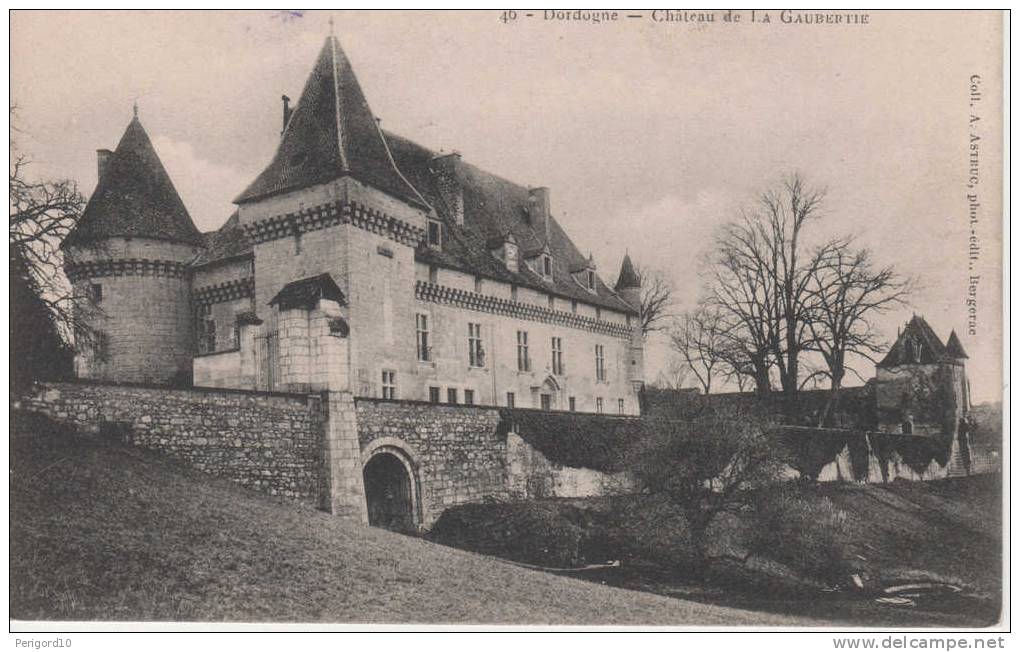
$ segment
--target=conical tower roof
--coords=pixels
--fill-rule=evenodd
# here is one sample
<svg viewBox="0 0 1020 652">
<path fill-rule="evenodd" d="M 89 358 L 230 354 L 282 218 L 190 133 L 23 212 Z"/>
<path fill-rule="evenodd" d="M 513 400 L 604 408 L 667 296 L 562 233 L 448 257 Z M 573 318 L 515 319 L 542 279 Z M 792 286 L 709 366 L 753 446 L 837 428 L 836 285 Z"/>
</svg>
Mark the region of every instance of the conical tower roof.
<svg viewBox="0 0 1020 652">
<path fill-rule="evenodd" d="M 946 353 L 951 357 L 957 359 L 966 358 L 970 357 L 965 352 L 955 330 L 951 331 L 951 332 L 946 345 Z"/>
<path fill-rule="evenodd" d="M 136 114 L 127 128 L 74 229 L 65 238 L 63 245 L 76 245 L 113 237 L 147 238 L 202 246 L 203 240 L 153 147 Z"/>
<path fill-rule="evenodd" d="M 617 281 L 615 287 L 616 291 L 629 288 L 637 288 L 641 287 L 640 277 L 638 275 L 628 254 L 625 254 Z"/>
<path fill-rule="evenodd" d="M 368 104 L 348 59 L 333 35 L 326 40 L 295 109 L 289 120 L 274 158 L 268 166 L 244 192 L 234 200 L 239 205 L 272 195 L 306 187 L 349 175 L 392 196 L 427 210 L 429 205 L 396 167 L 378 124 Z"/>
</svg>

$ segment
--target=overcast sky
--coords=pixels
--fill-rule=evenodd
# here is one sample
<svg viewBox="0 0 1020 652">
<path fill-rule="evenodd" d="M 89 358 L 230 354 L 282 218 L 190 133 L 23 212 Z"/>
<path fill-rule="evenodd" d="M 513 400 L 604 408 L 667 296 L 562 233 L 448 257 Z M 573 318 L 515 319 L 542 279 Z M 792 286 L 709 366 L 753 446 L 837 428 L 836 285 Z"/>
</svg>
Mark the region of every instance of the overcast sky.
<svg viewBox="0 0 1020 652">
<path fill-rule="evenodd" d="M 954 327 L 970 355 L 969 368 L 975 400 L 999 400 L 1001 376 L 999 186 L 998 120 L 1001 34 L 998 14 L 871 14 L 868 26 L 782 24 L 774 11 L 771 25 L 751 25 L 655 23 L 648 18 L 601 24 L 543 21 L 540 16 L 504 25 L 497 10 L 471 13 L 334 13 L 335 29 L 375 113 L 386 128 L 437 149 L 458 149 L 465 159 L 522 184 L 550 186 L 553 211 L 583 252 L 593 251 L 603 277 L 612 282 L 625 249 L 641 265 L 664 269 L 677 281 L 681 303 L 690 306 L 699 294 L 698 263 L 715 229 L 788 171 L 798 170 L 828 191 L 818 236 L 854 233 L 882 264 L 893 263 L 923 284 L 908 307 L 880 321 L 890 339 L 914 311 L 925 316 L 943 340 Z M 198 227 L 212 231 L 230 215 L 233 199 L 271 159 L 279 135 L 283 93 L 296 100 L 327 33 L 329 13 L 224 12 L 15 13 L 11 24 L 12 100 L 20 106 L 18 144 L 33 160 L 35 174 L 75 178 L 87 195 L 96 184 L 95 149 L 115 147 L 138 100 L 141 119 Z M 982 75 L 981 201 L 978 334 L 967 335 L 967 205 L 969 78 Z M 653 344 L 648 380 L 653 380 L 665 348 Z"/>
</svg>

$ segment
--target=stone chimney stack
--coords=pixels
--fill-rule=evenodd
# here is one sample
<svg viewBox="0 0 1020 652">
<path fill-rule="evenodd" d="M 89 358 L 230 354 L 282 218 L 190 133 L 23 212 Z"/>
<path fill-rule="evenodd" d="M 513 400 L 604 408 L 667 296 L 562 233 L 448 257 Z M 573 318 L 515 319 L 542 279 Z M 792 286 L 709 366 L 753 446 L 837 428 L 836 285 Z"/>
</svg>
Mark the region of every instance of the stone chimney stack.
<svg viewBox="0 0 1020 652">
<path fill-rule="evenodd" d="M 544 242 L 548 243 L 549 239 L 550 205 L 550 193 L 548 187 L 529 188 L 530 202 L 529 215 L 533 229 L 544 237 Z"/>
<path fill-rule="evenodd" d="M 455 151 L 451 153 L 439 155 L 432 160 L 431 168 L 438 180 L 437 186 L 443 201 L 458 225 L 464 225 L 464 208 L 463 189 L 457 175 L 457 167 L 461 159 L 460 153 Z"/>
<path fill-rule="evenodd" d="M 283 122 L 281 132 L 281 136 L 284 130 L 285 131 L 290 118 L 293 112 L 289 104 L 291 99 L 286 95 L 282 95 L 283 109 Z"/>
<path fill-rule="evenodd" d="M 98 180 L 101 181 L 105 175 L 106 172 L 114 153 L 107 149 L 96 149 L 97 159 L 97 168 Z"/>
</svg>

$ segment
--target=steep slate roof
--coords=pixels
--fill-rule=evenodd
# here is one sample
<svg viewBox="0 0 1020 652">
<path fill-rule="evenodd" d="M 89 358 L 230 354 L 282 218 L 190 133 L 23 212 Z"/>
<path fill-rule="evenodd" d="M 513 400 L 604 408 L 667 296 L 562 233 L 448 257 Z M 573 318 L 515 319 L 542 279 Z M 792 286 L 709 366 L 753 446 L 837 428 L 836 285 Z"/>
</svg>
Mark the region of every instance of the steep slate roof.
<svg viewBox="0 0 1020 652">
<path fill-rule="evenodd" d="M 538 290 L 631 314 L 636 311 L 600 280 L 596 278 L 596 292 L 590 292 L 580 284 L 581 278 L 570 271 L 589 268 L 588 258 L 579 251 L 553 216 L 549 216 L 549 238 L 546 244 L 544 230 L 540 233 L 529 223 L 527 210 L 534 205 L 528 188 L 497 176 L 456 158 L 453 162 L 453 174 L 463 193 L 464 220 L 461 226 L 439 191 L 439 177 L 434 159 L 442 155 L 400 136 L 384 131 L 395 161 L 408 180 L 420 191 L 444 224 L 441 248 L 437 250 L 423 243 L 416 252 L 416 260 Z M 541 251 L 547 243 L 553 262 L 552 280 L 546 279 L 532 271 L 522 260 L 518 272 L 513 272 L 491 253 L 490 246 L 512 235 L 522 253 Z"/>
<path fill-rule="evenodd" d="M 348 59 L 335 38 L 330 35 L 325 43 L 294 111 L 289 120 L 276 153 L 270 164 L 242 194 L 234 200 L 238 205 L 271 195 L 328 181 L 348 175 L 415 206 L 429 209 L 420 194 L 402 176 L 393 163 L 376 120 L 372 113 Z"/>
<path fill-rule="evenodd" d="M 926 320 L 922 317 L 915 315 L 908 323 L 886 356 L 875 366 L 882 367 L 888 367 L 906 364 L 930 364 L 940 362 L 949 358 L 946 348 Z M 920 359 L 913 358 L 907 354 L 907 340 L 916 341 L 920 346 Z"/>
<path fill-rule="evenodd" d="M 217 231 L 202 233 L 205 244 L 205 249 L 193 263 L 194 267 L 251 256 L 253 252 L 253 246 L 239 222 L 238 214 L 236 210 L 227 221 Z"/>
<path fill-rule="evenodd" d="M 955 330 L 951 331 L 951 332 L 946 345 L 946 354 L 957 359 L 970 357 L 965 352 Z"/>
<path fill-rule="evenodd" d="M 628 288 L 637 288 L 641 287 L 641 281 L 635 270 L 629 254 L 625 254 L 624 258 L 621 265 L 621 269 L 615 285 L 617 291 Z"/>
<path fill-rule="evenodd" d="M 202 246 L 204 242 L 153 147 L 149 138 L 136 115 L 129 124 L 75 228 L 65 238 L 63 245 L 75 245 L 112 237 L 130 237 L 147 238 Z"/>
<path fill-rule="evenodd" d="M 296 307 L 312 308 L 320 299 L 334 300 L 341 306 L 347 305 L 346 298 L 342 291 L 337 285 L 330 274 L 324 273 L 316 276 L 305 278 L 291 282 L 284 286 L 268 304 L 272 306 L 278 304 L 281 310 L 285 310 Z"/>
</svg>

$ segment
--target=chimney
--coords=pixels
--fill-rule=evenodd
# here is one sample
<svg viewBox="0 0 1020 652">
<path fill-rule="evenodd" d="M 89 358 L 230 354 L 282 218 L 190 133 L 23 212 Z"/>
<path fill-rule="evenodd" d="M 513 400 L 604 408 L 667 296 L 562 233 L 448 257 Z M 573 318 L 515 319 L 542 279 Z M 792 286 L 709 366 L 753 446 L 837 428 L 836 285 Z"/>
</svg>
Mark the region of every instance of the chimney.
<svg viewBox="0 0 1020 652">
<path fill-rule="evenodd" d="M 549 239 L 550 197 L 549 189 L 544 187 L 529 189 L 529 216 L 531 223 L 533 229 L 544 237 L 544 242 L 548 243 Z"/>
<path fill-rule="evenodd" d="M 283 124 L 281 132 L 281 136 L 286 127 L 292 114 L 292 110 L 289 105 L 291 99 L 286 95 L 282 95 L 283 109 Z"/>
<path fill-rule="evenodd" d="M 441 154 L 432 160 L 431 170 L 437 176 L 437 187 L 443 202 L 454 220 L 459 225 L 464 225 L 464 208 L 463 189 L 457 177 L 456 170 L 461 157 L 460 152 L 454 152 L 447 154 Z"/>
<path fill-rule="evenodd" d="M 105 175 L 113 156 L 113 152 L 107 149 L 96 149 L 97 159 L 97 168 L 98 180 L 101 181 Z"/>
</svg>

